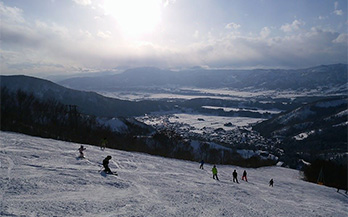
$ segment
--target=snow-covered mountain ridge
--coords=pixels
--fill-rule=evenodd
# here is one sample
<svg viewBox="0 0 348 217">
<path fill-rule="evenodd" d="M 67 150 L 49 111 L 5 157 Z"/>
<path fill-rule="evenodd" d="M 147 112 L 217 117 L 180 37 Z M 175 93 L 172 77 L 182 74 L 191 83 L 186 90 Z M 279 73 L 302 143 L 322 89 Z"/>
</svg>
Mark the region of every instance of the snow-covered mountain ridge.
<svg viewBox="0 0 348 217">
<path fill-rule="evenodd" d="M 230 166 L 217 165 L 220 182 L 212 179 L 211 170 L 212 165 L 205 165 L 205 170 L 199 170 L 199 163 L 157 157 L 144 154 L 127 152 L 107 149 L 103 151 L 96 147 L 85 145 L 87 159 L 81 160 L 77 159 L 79 144 L 27 136 L 20 134 L 0 132 L 0 166 L 1 216 L 201 216 L 323 216 L 346 216 L 348 212 L 348 199 L 344 193 L 337 193 L 335 189 L 302 181 L 298 171 L 279 167 L 267 167 L 255 169 L 247 169 L 249 183 L 240 180 L 240 184 L 232 183 L 231 172 L 236 169 L 240 176 L 245 168 Z M 99 173 L 100 163 L 108 155 L 114 157 L 110 163 L 110 169 L 119 173 L 118 177 Z M 268 187 L 268 180 L 274 178 L 274 187 Z"/>
<path fill-rule="evenodd" d="M 280 114 L 271 119 L 259 124 L 264 128 L 265 125 L 269 126 L 265 129 L 262 130 L 270 135 L 271 134 L 281 136 L 281 133 L 277 134 L 277 132 L 284 132 L 283 127 L 286 128 L 293 127 L 300 131 L 307 129 L 312 126 L 316 128 L 321 127 L 321 128 L 325 127 L 329 128 L 337 124 L 343 124 L 347 122 L 347 116 L 343 115 L 347 112 L 348 101 L 346 97 L 339 98 L 330 98 L 315 102 L 309 103 L 291 111 Z M 302 125 L 303 127 L 299 126 Z"/>
<path fill-rule="evenodd" d="M 187 87 L 208 88 L 232 88 L 241 89 L 245 88 L 254 89 L 283 90 L 298 90 L 319 89 L 326 91 L 333 89 L 337 92 L 347 91 L 347 64 L 334 64 L 332 65 L 323 65 L 309 68 L 288 70 L 289 69 L 265 69 L 243 70 L 212 69 L 208 70 L 199 68 L 198 69 L 174 71 L 170 70 L 154 68 L 141 68 L 129 69 L 120 74 L 94 77 L 80 77 L 67 79 L 59 82 L 59 84 L 76 89 L 85 90 L 110 90 L 120 88 L 139 88 L 159 86 Z"/>
<path fill-rule="evenodd" d="M 118 116 L 135 116 L 159 112 L 159 114 L 167 112 L 174 117 L 191 117 L 204 115 L 204 120 L 196 117 L 197 127 L 179 122 L 181 118 L 171 118 L 172 122 L 166 122 L 167 115 L 153 116 L 161 122 L 165 123 L 165 127 L 172 128 L 185 139 L 189 139 L 222 143 L 230 147 L 236 147 L 240 149 L 254 149 L 271 151 L 271 153 L 287 163 L 294 161 L 290 166 L 297 168 L 298 154 L 289 155 L 288 151 L 295 153 L 302 151 L 304 155 L 308 155 L 308 150 L 317 152 L 311 154 L 311 158 L 320 157 L 326 159 L 336 158 L 346 151 L 347 137 L 347 116 L 344 111 L 347 99 L 341 95 L 328 96 L 324 93 L 320 96 L 295 96 L 287 95 L 279 98 L 275 97 L 255 96 L 250 98 L 246 92 L 239 97 L 230 99 L 212 99 L 207 95 L 201 99 L 197 98 L 188 100 L 176 99 L 170 100 L 166 99 L 156 100 L 128 101 L 104 97 L 96 93 L 69 89 L 46 80 L 23 76 L 1 76 L 1 87 L 6 87 L 13 91 L 21 89 L 44 99 L 57 100 L 65 104 L 77 105 L 77 109 L 85 114 L 99 116 L 98 120 L 118 132 L 124 132 L 125 127 L 117 128 L 124 124 L 118 121 Z M 271 117 L 275 118 L 254 127 L 264 135 L 260 136 L 250 131 L 240 130 L 231 131 L 236 120 L 246 120 L 250 123 L 267 119 Z M 326 110 L 331 115 L 317 116 L 316 112 Z M 309 156 L 300 156 L 310 162 Z M 321 156 L 322 153 L 330 153 L 325 156 Z M 283 114 L 278 112 L 289 110 Z M 278 143 L 280 137 L 283 143 Z M 210 126 L 203 127 L 202 123 Z M 276 139 L 271 141 L 272 137 Z"/>
<path fill-rule="evenodd" d="M 36 97 L 47 100 L 55 100 L 66 105 L 77 105 L 78 108 L 82 113 L 92 115 L 104 117 L 111 117 L 128 116 L 139 115 L 159 109 L 158 103 L 154 102 L 135 102 L 106 97 L 105 97 L 94 92 L 76 90 L 64 87 L 50 81 L 33 77 L 17 75 L 19 76 L 0 76 L 1 88 L 5 87 L 10 91 L 16 92 L 18 89 L 32 94 Z"/>
<path fill-rule="evenodd" d="M 281 142 L 274 144 L 276 147 L 283 148 L 288 155 L 292 154 L 310 161 L 319 158 L 330 160 L 336 160 L 346 165 L 347 159 L 347 138 L 348 120 L 347 111 L 348 101 L 346 97 L 341 97 L 339 98 L 329 98 L 307 104 L 291 111 L 285 112 L 274 117 L 272 119 L 266 120 L 254 126 L 253 129 L 258 131 L 264 136 L 268 138 L 274 138 Z"/>
</svg>

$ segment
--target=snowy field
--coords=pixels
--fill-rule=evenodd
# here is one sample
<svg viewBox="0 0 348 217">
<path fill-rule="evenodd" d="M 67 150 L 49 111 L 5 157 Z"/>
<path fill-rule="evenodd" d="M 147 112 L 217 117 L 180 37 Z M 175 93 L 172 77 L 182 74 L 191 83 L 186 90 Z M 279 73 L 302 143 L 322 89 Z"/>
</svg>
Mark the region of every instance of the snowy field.
<svg viewBox="0 0 348 217">
<path fill-rule="evenodd" d="M 343 193 L 337 193 L 335 189 L 302 181 L 298 171 L 279 167 L 268 167 L 256 169 L 247 169 L 249 183 L 240 180 L 240 184 L 236 184 L 231 181 L 231 173 L 235 169 L 239 172 L 239 178 L 244 168 L 229 166 L 217 165 L 220 182 L 212 179 L 211 169 L 212 165 L 205 165 L 205 170 L 199 170 L 199 163 L 152 156 L 144 154 L 119 151 L 107 149 L 103 151 L 96 147 L 85 145 L 87 159 L 81 160 L 77 159 L 79 144 L 32 137 L 20 134 L 0 132 L 0 216 L 147 216 L 195 216 L 199 217 L 210 216 L 280 216 L 284 217 L 313 216 L 348 216 L 348 197 Z M 112 155 L 113 159 L 110 163 L 111 170 L 117 171 L 119 176 L 107 175 L 98 172 L 101 162 L 108 155 Z M 274 187 L 268 187 L 268 180 L 274 178 Z"/>
<path fill-rule="evenodd" d="M 221 128 L 227 131 L 232 130 L 238 127 L 247 127 L 252 124 L 266 120 L 261 118 L 241 117 L 231 117 L 212 115 L 207 115 L 195 113 L 176 113 L 168 115 L 169 114 L 161 114 L 159 113 L 155 115 L 147 115 L 135 118 L 139 121 L 151 126 L 168 126 L 168 124 L 175 125 L 179 128 L 187 129 L 189 127 L 191 132 L 200 134 L 207 133 L 207 131 L 215 130 Z"/>
<path fill-rule="evenodd" d="M 242 117 L 228 117 L 212 115 L 195 114 L 179 113 L 178 113 L 169 118 L 169 122 L 174 123 L 179 123 L 186 124 L 190 126 L 195 128 L 194 132 L 202 134 L 204 128 L 209 128 L 216 129 L 221 128 L 225 130 L 231 130 L 237 127 L 247 126 L 250 124 L 257 123 L 255 122 L 260 122 L 265 119 L 258 118 Z M 233 124 L 230 126 L 225 126 L 223 125 L 229 123 Z"/>
<path fill-rule="evenodd" d="M 278 114 L 282 112 L 283 111 L 275 109 L 273 110 L 256 109 L 237 108 L 225 107 L 209 106 L 202 106 L 202 108 L 210 109 L 214 109 L 216 110 L 221 109 L 225 112 L 229 112 L 231 111 L 238 112 L 243 111 L 252 112 L 256 112 L 262 114 L 268 113 L 273 114 Z"/>
<path fill-rule="evenodd" d="M 319 96 L 323 95 L 322 90 L 298 91 L 290 91 L 268 90 L 232 90 L 225 88 L 216 89 L 190 88 L 178 88 L 166 89 L 160 88 L 157 90 L 155 92 L 153 88 L 152 91 L 143 90 L 139 91 L 133 90 L 106 91 L 97 91 L 97 93 L 107 97 L 133 101 L 144 100 L 175 99 L 187 99 L 185 100 L 200 98 L 222 99 L 227 100 L 231 100 L 244 101 L 251 98 L 267 97 L 275 99 L 280 98 L 292 98 L 314 96 Z"/>
</svg>

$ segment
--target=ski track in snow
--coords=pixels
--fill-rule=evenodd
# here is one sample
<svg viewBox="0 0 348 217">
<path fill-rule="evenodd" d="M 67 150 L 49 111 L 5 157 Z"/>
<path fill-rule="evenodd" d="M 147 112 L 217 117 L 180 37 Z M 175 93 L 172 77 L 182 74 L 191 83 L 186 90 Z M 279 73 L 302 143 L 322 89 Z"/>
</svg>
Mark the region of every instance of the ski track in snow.
<svg viewBox="0 0 348 217">
<path fill-rule="evenodd" d="M 247 169 L 249 182 L 241 181 L 241 173 L 245 168 L 227 165 L 217 165 L 219 181 L 212 179 L 211 165 L 205 163 L 204 170 L 199 169 L 199 163 L 159 157 L 143 154 L 107 149 L 103 151 L 98 147 L 86 145 L 86 159 L 78 159 L 78 150 L 79 144 L 33 137 L 20 134 L 0 132 L 0 186 L 1 198 L 0 216 L 147 216 L 193 216 L 197 217 L 220 216 L 323 216 L 348 216 L 348 198 L 346 194 L 336 193 L 335 189 L 302 181 L 298 171 L 277 167 L 267 167 L 255 169 Z M 108 155 L 112 155 L 109 167 L 120 175 L 109 175 L 97 171 L 101 169 L 101 162 Z M 239 184 L 232 182 L 232 172 L 235 168 L 238 173 Z M 268 186 L 268 182 L 273 177 L 275 181 L 273 188 Z"/>
</svg>

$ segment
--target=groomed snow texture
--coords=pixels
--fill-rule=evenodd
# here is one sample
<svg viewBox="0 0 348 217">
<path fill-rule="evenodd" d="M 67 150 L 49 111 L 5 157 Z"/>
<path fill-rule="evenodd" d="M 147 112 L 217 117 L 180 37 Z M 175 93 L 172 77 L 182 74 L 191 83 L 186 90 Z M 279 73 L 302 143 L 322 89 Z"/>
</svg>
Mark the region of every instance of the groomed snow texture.
<svg viewBox="0 0 348 217">
<path fill-rule="evenodd" d="M 165 158 L 138 153 L 134 153 L 107 149 L 103 151 L 97 147 L 86 145 L 86 159 L 77 159 L 79 144 L 27 136 L 20 134 L 0 132 L 0 216 L 162 216 L 202 217 L 207 216 L 253 216 L 257 217 L 268 216 L 296 217 L 301 216 L 348 216 L 348 199 L 344 192 L 337 193 L 335 189 L 306 182 L 302 180 L 298 171 L 279 167 L 269 167 L 254 169 L 247 169 L 249 183 L 240 180 L 244 168 L 227 165 L 217 165 L 220 182 L 212 179 L 211 169 L 212 165 L 206 164 L 204 170 L 199 169 L 199 163 Z M 119 176 L 108 175 L 99 172 L 102 160 L 108 155 L 113 156 L 110 166 L 111 170 L 118 172 Z M 231 182 L 233 169 L 237 169 L 240 185 Z M 268 181 L 274 178 L 274 187 L 268 187 Z"/>
</svg>

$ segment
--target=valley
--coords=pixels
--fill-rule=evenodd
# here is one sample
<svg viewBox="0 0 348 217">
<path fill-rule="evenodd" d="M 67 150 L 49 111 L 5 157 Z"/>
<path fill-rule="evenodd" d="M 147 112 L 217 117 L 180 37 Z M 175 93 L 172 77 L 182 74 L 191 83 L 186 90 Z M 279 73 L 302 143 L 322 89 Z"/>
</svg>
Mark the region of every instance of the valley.
<svg viewBox="0 0 348 217">
<path fill-rule="evenodd" d="M 97 117 L 102 125 L 110 126 L 112 131 L 126 135 L 130 132 L 139 132 L 138 138 L 151 138 L 154 132 L 164 133 L 169 138 L 180 138 L 179 144 L 186 146 L 187 150 L 197 158 L 207 151 L 206 145 L 210 151 L 220 152 L 227 149 L 232 153 L 248 153 L 265 152 L 264 156 L 257 154 L 255 156 L 268 159 L 275 159 L 292 168 L 300 168 L 302 160 L 309 161 L 319 158 L 343 161 L 346 157 L 347 133 L 347 93 L 347 64 L 337 64 L 294 70 L 207 70 L 199 69 L 178 72 L 153 68 L 140 68 L 127 70 L 120 74 L 103 76 L 72 78 L 55 83 L 40 79 L 21 76 L 2 76 L 1 85 L 12 91 L 20 89 L 33 94 L 40 99 L 55 99 L 66 105 L 74 105 L 82 115 Z M 146 126 L 155 129 L 143 135 L 146 130 L 133 130 L 134 125 L 140 129 Z M 146 146 L 153 146 L 152 142 L 142 139 Z M 224 157 L 219 154 L 221 162 Z M 178 143 L 174 140 L 169 143 Z"/>
</svg>

